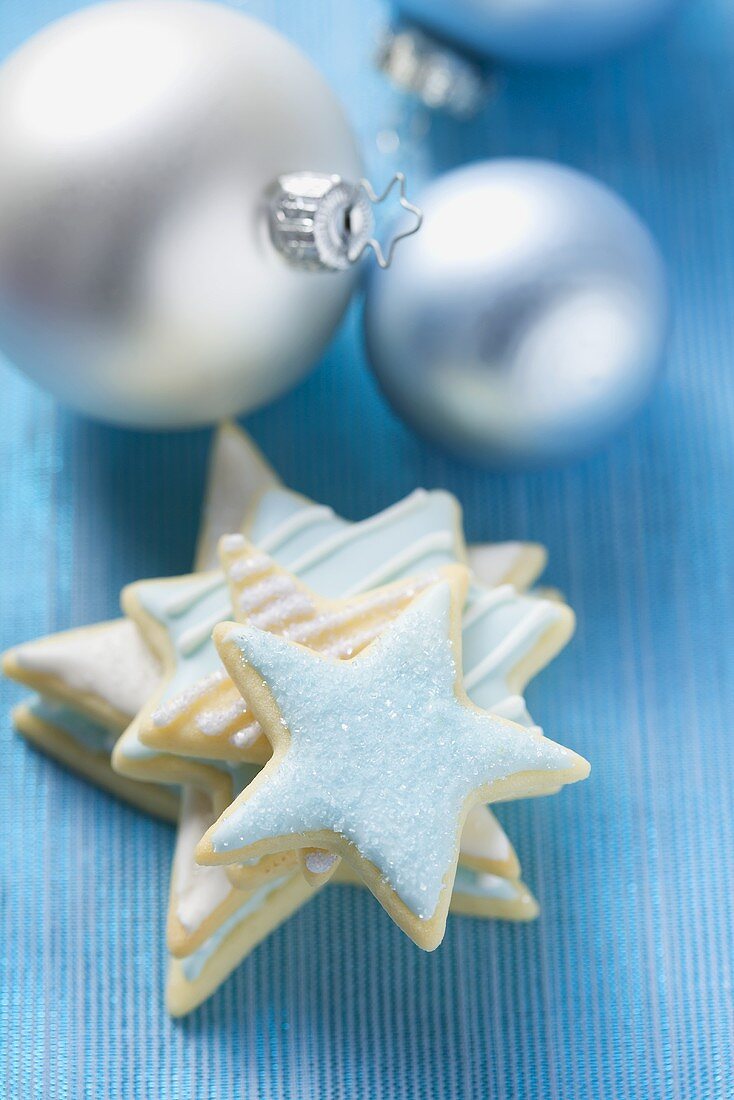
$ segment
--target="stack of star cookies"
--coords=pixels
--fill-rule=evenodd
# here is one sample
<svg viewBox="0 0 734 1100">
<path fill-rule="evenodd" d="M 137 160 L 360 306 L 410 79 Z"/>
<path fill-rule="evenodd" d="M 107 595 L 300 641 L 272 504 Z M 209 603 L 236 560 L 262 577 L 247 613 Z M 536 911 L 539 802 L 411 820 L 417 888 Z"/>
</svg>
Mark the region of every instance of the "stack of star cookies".
<svg viewBox="0 0 734 1100">
<path fill-rule="evenodd" d="M 217 433 L 193 574 L 132 584 L 122 593 L 123 618 L 24 644 L 4 655 L 4 671 L 37 693 L 14 711 L 15 726 L 29 741 L 96 783 L 143 810 L 179 823 L 171 879 L 167 935 L 170 962 L 167 995 L 170 1012 L 181 1016 L 205 1000 L 258 943 L 329 882 L 363 884 L 419 946 L 433 950 L 443 937 L 448 912 L 513 920 L 534 918 L 539 907 L 521 879 L 517 856 L 488 803 L 554 791 L 588 773 L 586 761 L 544 737 L 529 715 L 522 694 L 526 684 L 564 645 L 573 631 L 573 614 L 560 599 L 529 590 L 545 564 L 541 547 L 516 543 L 465 547 L 458 504 L 448 493 L 418 491 L 372 518 L 352 524 L 284 487 L 243 432 L 227 424 Z"/>
</svg>

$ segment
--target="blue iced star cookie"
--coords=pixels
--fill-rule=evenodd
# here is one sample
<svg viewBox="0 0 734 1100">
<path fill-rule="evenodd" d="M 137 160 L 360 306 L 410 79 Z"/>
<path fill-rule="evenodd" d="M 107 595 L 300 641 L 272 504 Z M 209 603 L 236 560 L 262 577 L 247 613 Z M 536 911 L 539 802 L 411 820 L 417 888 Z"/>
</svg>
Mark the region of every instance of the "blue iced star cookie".
<svg viewBox="0 0 734 1100">
<path fill-rule="evenodd" d="M 334 660 L 256 628 L 226 622 L 216 628 L 215 639 L 222 660 L 273 745 L 273 758 L 206 835 L 196 851 L 202 864 L 231 863 L 294 847 L 322 847 L 346 858 L 398 924 L 423 948 L 433 950 L 442 940 L 456 869 L 460 833 L 468 812 L 475 803 L 539 794 L 585 777 L 589 769 L 584 759 L 529 729 L 479 709 L 466 696 L 461 675 L 461 615 L 468 575 L 459 565 L 415 601 L 375 641 L 349 662 Z"/>
</svg>

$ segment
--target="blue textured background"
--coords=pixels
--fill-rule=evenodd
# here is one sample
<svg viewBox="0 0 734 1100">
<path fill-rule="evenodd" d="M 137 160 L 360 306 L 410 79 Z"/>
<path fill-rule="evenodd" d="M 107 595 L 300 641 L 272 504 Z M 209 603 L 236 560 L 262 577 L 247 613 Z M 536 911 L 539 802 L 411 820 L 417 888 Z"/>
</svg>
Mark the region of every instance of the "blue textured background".
<svg viewBox="0 0 734 1100">
<path fill-rule="evenodd" d="M 419 953 L 368 896 L 328 889 L 254 955 L 212 1001 L 182 1024 L 168 1021 L 163 1006 L 163 927 L 172 833 L 93 790 L 22 746 L 2 717 L 0 977 L 0 1093 L 3 1097 L 330 1098 L 571 1098 L 732 1097 L 733 768 L 734 236 L 734 12 L 730 0 L 694 0 L 652 41 L 594 69 L 554 75 L 511 73 L 499 101 L 473 125 L 434 124 L 419 171 L 434 172 L 486 154 L 545 155 L 591 171 L 621 191 L 651 223 L 671 266 L 677 321 L 666 377 L 647 414 L 604 454 L 558 472 L 495 476 L 462 468 L 416 440 L 387 412 L 364 366 L 357 306 L 313 377 L 287 398 L 247 422 L 257 440 L 290 484 L 356 519 L 386 505 L 418 484 L 447 486 L 463 500 L 471 538 L 529 537 L 549 544 L 552 580 L 566 591 L 581 621 L 576 642 L 530 692 L 531 703 L 549 731 L 593 761 L 591 781 L 555 799 L 510 806 L 501 811 L 545 912 L 533 927 L 509 927 L 456 918 L 436 955 Z M 8 367 L 0 363 L 0 645 L 111 615 L 120 585 L 141 576 L 184 570 L 190 565 L 208 433 L 161 437 L 100 428 L 67 415 Z M 390 124 L 398 101 L 369 67 L 369 50 L 382 12 L 369 0 L 265 0 L 242 6 L 283 28 L 318 61 L 345 101 L 378 179 L 387 171 L 376 150 L 375 135 Z M 75 4 L 67 0 L 1 0 L 0 54 Z M 2 714 L 22 693 L 5 682 L 0 687 Z"/>
</svg>

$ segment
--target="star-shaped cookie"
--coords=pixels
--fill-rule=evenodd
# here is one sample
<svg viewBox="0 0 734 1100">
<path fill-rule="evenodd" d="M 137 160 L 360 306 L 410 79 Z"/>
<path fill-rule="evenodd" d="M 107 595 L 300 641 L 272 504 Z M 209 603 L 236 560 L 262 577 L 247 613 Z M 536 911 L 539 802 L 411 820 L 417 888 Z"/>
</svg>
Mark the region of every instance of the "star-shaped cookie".
<svg viewBox="0 0 734 1100">
<path fill-rule="evenodd" d="M 408 607 L 379 637 L 348 662 L 334 659 L 255 628 L 228 623 L 214 629 L 221 658 L 274 748 L 272 759 L 199 844 L 196 857 L 204 864 L 232 863 L 296 847 L 322 847 L 346 858 L 395 920 L 422 947 L 433 950 L 443 937 L 458 855 L 458 837 L 472 804 L 541 793 L 585 777 L 589 766 L 582 758 L 533 731 L 478 709 L 465 694 L 461 674 L 461 616 L 468 571 L 456 566 Z"/>
</svg>

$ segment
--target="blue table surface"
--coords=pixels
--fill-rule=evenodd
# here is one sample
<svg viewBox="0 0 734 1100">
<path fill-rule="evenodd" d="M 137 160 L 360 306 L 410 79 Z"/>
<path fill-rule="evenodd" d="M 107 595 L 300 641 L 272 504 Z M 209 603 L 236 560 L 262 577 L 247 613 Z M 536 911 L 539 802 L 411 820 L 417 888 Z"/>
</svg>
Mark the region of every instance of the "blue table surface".
<svg viewBox="0 0 734 1100">
<path fill-rule="evenodd" d="M 501 812 L 544 910 L 538 923 L 516 927 L 455 918 L 438 953 L 418 952 L 366 893 L 327 889 L 256 952 L 212 1000 L 184 1022 L 171 1023 L 164 1010 L 164 920 L 173 831 L 111 800 L 25 747 L 12 733 L 6 711 L 23 693 L 9 682 L 0 683 L 2 756 L 0 788 L 0 1096 L 11 1098 L 182 1097 L 573 1098 L 734 1097 L 731 1057 L 734 858 L 732 691 L 734 680 L 732 550 L 734 486 L 734 10 L 729 0 L 693 0 L 652 40 L 594 68 L 555 74 L 509 72 L 497 102 L 471 125 L 436 121 L 414 162 L 419 177 L 486 155 L 539 154 L 586 169 L 618 189 L 650 222 L 670 265 L 677 322 L 664 378 L 647 412 L 605 452 L 559 471 L 495 475 L 462 467 L 413 437 L 385 407 L 363 361 L 358 303 L 314 374 L 291 395 L 247 420 L 248 428 L 290 485 L 354 518 L 366 516 L 419 485 L 449 487 L 463 502 L 470 539 L 539 539 L 551 549 L 549 579 L 566 592 L 580 619 L 575 643 L 530 690 L 530 702 L 549 732 L 593 761 L 592 779 L 558 798 L 502 807 Z M 113 615 L 120 586 L 138 577 L 185 571 L 191 561 L 209 432 L 162 436 L 99 427 L 65 412 L 1 362 L 0 646 Z M 258 0 L 242 7 L 282 28 L 318 62 L 344 100 L 379 183 L 390 167 L 377 151 L 376 134 L 392 125 L 399 100 L 370 68 L 370 51 L 383 11 L 370 0 Z M 75 4 L 69 0 L 4 0 L 0 6 L 0 55 Z"/>
</svg>

